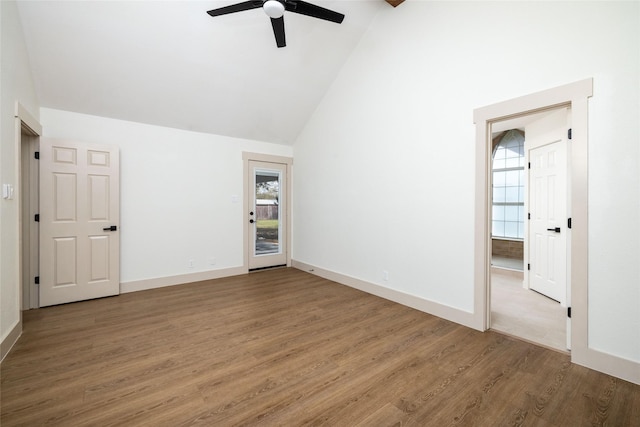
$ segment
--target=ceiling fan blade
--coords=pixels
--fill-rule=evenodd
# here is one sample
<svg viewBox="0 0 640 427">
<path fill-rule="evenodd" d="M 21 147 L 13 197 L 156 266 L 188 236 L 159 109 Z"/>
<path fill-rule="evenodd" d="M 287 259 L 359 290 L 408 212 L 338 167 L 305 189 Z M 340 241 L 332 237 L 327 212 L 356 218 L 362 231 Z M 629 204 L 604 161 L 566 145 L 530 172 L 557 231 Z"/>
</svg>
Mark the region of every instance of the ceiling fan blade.
<svg viewBox="0 0 640 427">
<path fill-rule="evenodd" d="M 337 23 L 341 23 L 346 15 L 300 0 L 287 0 L 285 3 L 286 10 L 292 12 L 309 16 Z"/>
<path fill-rule="evenodd" d="M 212 16 L 217 16 L 248 10 L 263 7 L 263 0 L 250 0 L 252 1 L 247 1 L 207 11 L 208 14 Z"/>
<path fill-rule="evenodd" d="M 279 48 L 286 46 L 285 36 L 284 21 L 284 17 L 278 18 L 271 18 L 271 21 L 277 46 Z"/>
</svg>

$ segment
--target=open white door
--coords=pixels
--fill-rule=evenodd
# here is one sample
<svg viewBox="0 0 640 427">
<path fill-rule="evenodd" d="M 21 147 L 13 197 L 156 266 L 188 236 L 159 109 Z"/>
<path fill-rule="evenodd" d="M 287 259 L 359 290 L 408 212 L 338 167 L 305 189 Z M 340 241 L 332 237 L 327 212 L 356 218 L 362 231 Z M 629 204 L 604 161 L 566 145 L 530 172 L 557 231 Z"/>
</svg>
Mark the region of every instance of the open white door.
<svg viewBox="0 0 640 427">
<path fill-rule="evenodd" d="M 101 146 L 75 142 L 41 138 L 40 153 L 40 306 L 46 306 L 102 297 L 120 294 L 119 274 L 119 149 L 111 146 Z"/>
<path fill-rule="evenodd" d="M 567 283 L 567 204 L 568 200 L 567 173 L 568 166 L 567 157 L 568 110 L 564 108 L 548 115 L 526 127 L 526 148 L 529 160 L 529 212 L 530 216 L 528 237 L 530 270 L 529 275 L 529 288 L 556 300 L 566 307 Z"/>
</svg>

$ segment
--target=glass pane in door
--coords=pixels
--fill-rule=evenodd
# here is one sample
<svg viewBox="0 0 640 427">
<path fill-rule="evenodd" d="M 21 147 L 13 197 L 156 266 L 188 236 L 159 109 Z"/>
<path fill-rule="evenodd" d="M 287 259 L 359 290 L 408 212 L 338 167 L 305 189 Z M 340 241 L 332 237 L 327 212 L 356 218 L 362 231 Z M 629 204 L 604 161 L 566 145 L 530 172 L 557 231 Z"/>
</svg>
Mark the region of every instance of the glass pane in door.
<svg viewBox="0 0 640 427">
<path fill-rule="evenodd" d="M 280 171 L 268 171 L 259 169 L 255 171 L 255 211 L 256 215 L 255 228 L 255 256 L 281 253 L 280 237 L 281 233 L 280 208 L 279 203 L 281 197 L 281 182 Z"/>
</svg>

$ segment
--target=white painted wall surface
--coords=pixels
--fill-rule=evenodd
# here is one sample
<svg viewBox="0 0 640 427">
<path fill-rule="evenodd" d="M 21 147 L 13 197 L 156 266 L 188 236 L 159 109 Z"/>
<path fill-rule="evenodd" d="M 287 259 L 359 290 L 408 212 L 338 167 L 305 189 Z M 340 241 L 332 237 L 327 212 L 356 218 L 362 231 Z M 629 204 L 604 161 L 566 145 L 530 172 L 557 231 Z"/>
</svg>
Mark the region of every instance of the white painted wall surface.
<svg viewBox="0 0 640 427">
<path fill-rule="evenodd" d="M 472 113 L 475 108 L 593 77 L 594 91 L 589 113 L 589 346 L 624 359 L 640 361 L 640 77 L 640 2 L 431 2 L 409 1 L 396 8 L 381 11 L 294 145 L 296 172 L 294 187 L 294 259 L 423 298 L 466 312 L 473 311 L 474 166 L 475 142 Z M 383 280 L 383 270 L 390 272 L 388 281 Z"/>
<path fill-rule="evenodd" d="M 34 118 L 38 118 L 39 107 L 31 77 L 28 57 L 15 1 L 0 1 L 0 156 L 0 179 L 3 184 L 11 184 L 18 189 L 18 165 L 16 161 L 19 157 L 15 143 L 15 104 L 18 100 Z M 19 209 L 16 192 L 14 200 L 0 199 L 0 339 L 4 340 L 8 333 L 20 321 L 20 308 L 19 263 L 18 218 Z"/>
<path fill-rule="evenodd" d="M 41 120 L 45 137 L 73 139 L 88 142 L 119 145 L 120 149 L 121 171 L 121 283 L 242 266 L 243 262 L 243 168 L 242 151 L 284 156 L 292 156 L 292 147 L 200 133 L 42 108 Z M 211 258 L 215 258 L 215 266 L 209 263 Z M 188 261 L 193 259 L 193 268 L 189 267 Z"/>
</svg>

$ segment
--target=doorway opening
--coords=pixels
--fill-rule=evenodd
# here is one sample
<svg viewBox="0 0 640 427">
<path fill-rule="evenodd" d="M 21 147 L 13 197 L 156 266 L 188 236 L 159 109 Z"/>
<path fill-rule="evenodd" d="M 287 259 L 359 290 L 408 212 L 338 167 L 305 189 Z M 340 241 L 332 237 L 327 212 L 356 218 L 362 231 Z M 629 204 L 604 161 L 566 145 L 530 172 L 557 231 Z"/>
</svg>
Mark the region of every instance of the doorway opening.
<svg viewBox="0 0 640 427">
<path fill-rule="evenodd" d="M 512 119 L 491 123 L 491 172 L 488 191 L 491 195 L 490 219 L 491 223 L 490 244 L 491 255 L 489 328 L 564 352 L 571 347 L 567 339 L 566 303 L 569 282 L 567 277 L 570 247 L 570 231 L 564 225 L 568 215 L 569 186 L 566 178 L 568 174 L 567 136 L 570 120 L 569 108 L 561 108 L 523 115 Z"/>
<path fill-rule="evenodd" d="M 488 190 L 491 194 L 491 259 L 489 328 L 561 351 L 570 349 L 567 334 L 568 325 L 564 308 L 569 284 L 567 277 L 570 247 L 569 231 L 565 227 L 569 190 L 566 177 L 570 174 L 566 151 L 567 144 L 566 135 L 570 121 L 568 107 L 524 115 L 504 121 L 491 122 L 491 175 Z M 505 267 L 499 255 L 511 255 L 496 251 L 508 244 L 523 262 L 513 268 Z"/>
<path fill-rule="evenodd" d="M 21 122 L 20 145 L 21 166 L 20 179 L 21 238 L 22 300 L 21 310 L 39 308 L 39 297 L 37 279 L 39 275 L 39 220 L 38 216 L 39 210 L 39 169 L 36 157 L 39 149 L 39 136 L 23 122 Z"/>
<path fill-rule="evenodd" d="M 588 336 L 588 208 L 588 161 L 587 135 L 588 131 L 588 98 L 593 95 L 593 78 L 583 80 L 490 105 L 474 110 L 474 122 L 476 126 L 476 187 L 474 255 L 474 322 L 481 331 L 491 328 L 491 225 L 492 204 L 490 188 L 492 163 L 490 142 L 494 125 L 538 113 L 544 114 L 562 107 L 571 107 L 572 148 L 568 157 L 570 164 L 568 180 L 571 191 L 568 197 L 568 211 L 572 220 L 570 242 L 571 250 L 568 256 L 570 268 L 567 273 L 567 282 L 571 285 L 566 297 L 567 340 L 570 344 L 572 360 L 577 361 L 589 357 Z M 511 124 L 509 128 L 517 128 Z"/>
<path fill-rule="evenodd" d="M 35 215 L 39 214 L 39 166 L 36 154 L 39 150 L 40 140 L 42 129 L 40 123 L 17 101 L 15 113 L 15 148 L 20 159 L 17 165 L 18 170 L 17 197 L 19 225 L 19 280 L 20 310 L 23 311 L 39 307 L 39 292 L 38 285 L 40 248 L 39 243 L 39 218 Z"/>
</svg>

